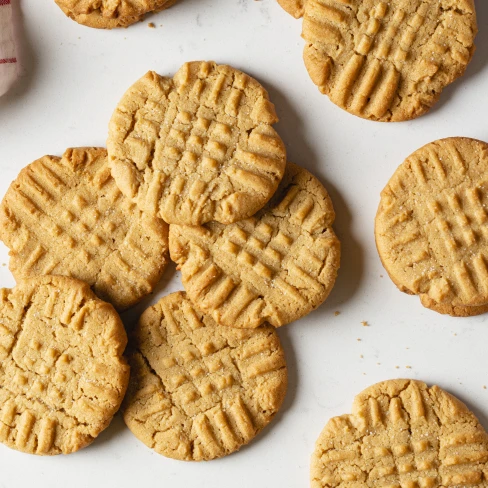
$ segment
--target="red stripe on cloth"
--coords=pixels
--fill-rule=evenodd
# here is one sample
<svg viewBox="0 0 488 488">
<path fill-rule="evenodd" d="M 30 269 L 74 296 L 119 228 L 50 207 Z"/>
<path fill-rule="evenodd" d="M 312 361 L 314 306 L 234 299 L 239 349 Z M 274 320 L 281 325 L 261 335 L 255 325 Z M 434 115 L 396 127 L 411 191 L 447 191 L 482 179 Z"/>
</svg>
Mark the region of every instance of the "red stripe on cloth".
<svg viewBox="0 0 488 488">
<path fill-rule="evenodd" d="M 0 0 L 0 6 L 10 5 L 11 1 L 12 0 Z"/>
<path fill-rule="evenodd" d="M 14 57 L 15 58 L 8 58 L 0 59 L 0 64 L 7 64 L 16 63 L 17 61 L 18 60 Z"/>
</svg>

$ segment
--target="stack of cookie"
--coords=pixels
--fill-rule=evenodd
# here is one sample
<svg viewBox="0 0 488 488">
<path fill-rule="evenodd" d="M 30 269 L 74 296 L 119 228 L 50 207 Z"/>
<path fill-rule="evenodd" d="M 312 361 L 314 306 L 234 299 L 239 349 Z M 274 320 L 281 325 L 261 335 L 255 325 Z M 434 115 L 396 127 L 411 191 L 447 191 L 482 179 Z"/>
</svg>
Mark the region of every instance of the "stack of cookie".
<svg viewBox="0 0 488 488">
<path fill-rule="evenodd" d="M 68 149 L 62 158 L 47 156 L 26 167 L 11 185 L 0 207 L 0 237 L 11 250 L 10 268 L 20 284 L 12 290 L 4 290 L 0 311 L 0 351 L 5 361 L 0 368 L 0 440 L 10 446 L 28 452 L 51 454 L 72 452 L 89 443 L 106 426 L 121 403 L 127 387 L 128 369 L 122 355 L 127 336 L 114 308 L 121 311 L 135 304 L 155 288 L 170 257 L 180 266 L 185 291 L 166 296 L 143 314 L 127 350 L 132 375 L 123 406 L 124 420 L 137 437 L 161 454 L 182 460 L 208 460 L 234 452 L 249 441 L 272 420 L 283 402 L 287 383 L 286 361 L 275 328 L 301 318 L 324 302 L 334 284 L 340 260 L 340 244 L 332 229 L 335 214 L 329 196 L 318 180 L 304 169 L 286 161 L 285 146 L 272 126 L 277 120 L 274 108 L 261 84 L 238 70 L 206 62 L 186 63 L 172 79 L 150 72 L 127 90 L 109 122 L 108 152 L 100 148 Z"/>
<path fill-rule="evenodd" d="M 474 40 L 477 30 L 474 0 L 278 0 L 282 7 L 297 18 L 303 17 L 302 36 L 306 42 L 303 57 L 308 73 L 321 92 L 329 96 L 331 101 L 348 112 L 360 117 L 377 121 L 403 121 L 413 119 L 424 114 L 437 102 L 443 89 L 463 74 L 474 53 Z"/>
</svg>

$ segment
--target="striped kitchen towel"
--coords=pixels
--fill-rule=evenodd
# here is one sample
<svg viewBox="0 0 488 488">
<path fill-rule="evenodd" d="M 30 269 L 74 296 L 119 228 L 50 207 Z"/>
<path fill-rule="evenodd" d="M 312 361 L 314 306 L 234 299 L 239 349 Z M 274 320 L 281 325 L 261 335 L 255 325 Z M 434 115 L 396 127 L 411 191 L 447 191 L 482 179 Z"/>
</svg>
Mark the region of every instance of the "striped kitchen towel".
<svg viewBox="0 0 488 488">
<path fill-rule="evenodd" d="M 15 42 L 14 39 L 14 29 L 13 24 L 11 0 L 0 0 L 0 96 L 4 94 L 10 87 L 16 79 L 18 74 L 18 66 Z"/>
</svg>

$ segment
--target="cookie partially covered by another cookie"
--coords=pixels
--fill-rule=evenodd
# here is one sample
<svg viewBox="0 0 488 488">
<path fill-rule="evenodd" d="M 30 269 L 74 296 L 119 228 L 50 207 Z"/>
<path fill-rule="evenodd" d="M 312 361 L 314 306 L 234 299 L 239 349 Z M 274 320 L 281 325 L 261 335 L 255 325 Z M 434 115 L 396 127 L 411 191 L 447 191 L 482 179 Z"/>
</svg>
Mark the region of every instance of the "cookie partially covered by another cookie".
<svg viewBox="0 0 488 488">
<path fill-rule="evenodd" d="M 21 281 L 14 289 L 0 289 L 0 442 L 14 449 L 33 454 L 50 455 L 72 453 L 90 444 L 108 425 L 122 402 L 129 379 L 129 368 L 123 356 L 127 338 L 122 322 L 112 306 L 98 299 L 87 284 L 71 278 L 56 276 L 43 276 Z"/>
<path fill-rule="evenodd" d="M 420 296 L 422 303 L 429 308 L 456 316 L 469 316 L 481 313 L 488 301 L 488 143 L 466 138 L 448 138 L 430 143 L 413 153 L 397 170 L 383 191 L 375 222 L 375 234 L 378 251 L 383 264 L 394 283 L 403 291 Z"/>
<path fill-rule="evenodd" d="M 125 0 L 55 0 L 57 4 L 63 11 L 66 15 L 80 24 L 93 28 L 106 29 L 110 29 L 120 27 L 126 27 L 143 19 L 146 14 L 152 12 L 159 12 L 173 5 L 178 0 L 132 0 L 129 2 Z"/>
<path fill-rule="evenodd" d="M 163 77 L 151 71 L 129 88 L 118 105 L 110 121 L 107 145 L 112 174 L 122 192 L 148 214 L 162 218 L 165 222 L 189 225 L 200 225 L 213 220 L 228 224 L 251 216 L 264 206 L 274 193 L 284 173 L 286 158 L 284 145 L 272 126 L 278 119 L 266 91 L 255 79 L 231 67 L 210 62 L 191 62 L 183 65 L 173 78 Z"/>
<path fill-rule="evenodd" d="M 477 30 L 474 0 L 307 0 L 305 4 L 302 36 L 305 40 L 304 59 L 306 67 L 312 80 L 333 103 L 353 114 L 366 119 L 388 122 L 409 120 L 423 115 L 437 102 L 443 89 L 463 74 L 474 53 L 474 40 Z"/>
<path fill-rule="evenodd" d="M 214 222 L 201 226 L 170 225 L 170 257 L 178 264 L 182 274 L 182 280 L 189 297 L 199 309 L 210 315 L 218 324 L 240 328 L 255 328 L 266 322 L 276 327 L 289 323 L 302 317 L 320 305 L 328 296 L 335 282 L 340 262 L 340 243 L 332 228 L 335 217 L 332 203 L 327 192 L 320 182 L 308 171 L 288 162 L 285 175 L 276 193 L 266 207 L 250 218 L 227 226 Z"/>
<path fill-rule="evenodd" d="M 311 464 L 311 488 L 336 488 L 348 486 L 395 487 L 486 487 L 488 482 L 488 435 L 475 416 L 463 403 L 437 386 L 429 387 L 420 381 L 401 379 L 385 381 L 367 388 L 355 398 L 351 414 L 333 418 L 328 422 L 317 441 Z"/>
<path fill-rule="evenodd" d="M 0 206 L 0 238 L 10 249 L 10 269 L 17 280 L 34 276 L 50 274 L 70 276 L 87 282 L 99 297 L 111 303 L 119 310 L 128 308 L 150 293 L 158 282 L 168 262 L 168 226 L 162 221 L 143 212 L 120 192 L 111 176 L 106 150 L 102 148 L 73 148 L 66 151 L 62 157 L 46 156 L 34 162 L 22 170 L 7 192 Z"/>
<path fill-rule="evenodd" d="M 249 442 L 272 420 L 282 404 L 287 388 L 287 370 L 283 351 L 277 334 L 270 325 L 254 330 L 242 330 L 220 327 L 209 317 L 196 310 L 184 293 L 178 292 L 165 297 L 143 313 L 134 335 L 129 356 L 131 367 L 131 378 L 123 409 L 124 420 L 133 433 L 148 446 L 164 456 L 176 459 L 190 461 L 210 460 L 230 454 Z"/>
</svg>

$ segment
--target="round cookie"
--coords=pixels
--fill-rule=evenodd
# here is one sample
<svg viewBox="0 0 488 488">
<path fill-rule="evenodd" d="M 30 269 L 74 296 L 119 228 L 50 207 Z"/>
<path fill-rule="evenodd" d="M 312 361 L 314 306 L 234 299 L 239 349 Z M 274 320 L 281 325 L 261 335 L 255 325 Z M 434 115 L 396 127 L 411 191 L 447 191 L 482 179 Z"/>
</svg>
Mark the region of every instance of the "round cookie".
<svg viewBox="0 0 488 488">
<path fill-rule="evenodd" d="M 400 165 L 381 194 L 381 199 L 375 222 L 376 243 L 381 260 L 392 280 L 402 291 L 428 297 L 436 304 L 451 307 L 482 306 L 488 303 L 488 271 L 486 260 L 488 256 L 488 214 L 486 210 L 488 202 L 488 144 L 468 138 L 450 138 L 433 142 L 416 151 Z"/>
<path fill-rule="evenodd" d="M 11 448 L 32 454 L 49 455 L 72 453 L 90 444 L 108 425 L 122 402 L 129 379 L 129 368 L 123 356 L 127 340 L 123 324 L 112 306 L 98 299 L 85 283 L 71 278 L 56 276 L 43 276 L 22 281 L 13 289 L 0 289 L 0 442 Z"/>
<path fill-rule="evenodd" d="M 311 464 L 311 488 L 368 487 L 486 487 L 488 482 L 488 435 L 474 415 L 464 404 L 437 386 L 430 387 L 419 381 L 398 379 L 386 381 L 369 387 L 356 397 L 351 414 L 333 418 L 328 422 L 317 441 Z"/>
<path fill-rule="evenodd" d="M 51 274 L 71 276 L 89 283 L 100 298 L 111 303 L 120 310 L 130 307 L 151 292 L 160 279 L 168 261 L 168 226 L 159 219 L 144 214 L 118 190 L 108 167 L 106 150 L 101 148 L 76 148 L 67 150 L 62 157 L 46 156 L 34 162 L 22 170 L 7 192 L 0 206 L 0 239 L 11 249 L 10 269 L 17 280 L 34 276 Z"/>
<path fill-rule="evenodd" d="M 304 12 L 304 8 L 306 0 L 277 0 L 280 5 L 284 10 L 297 19 L 303 16 Z"/>
<path fill-rule="evenodd" d="M 326 299 L 334 284 L 340 262 L 340 244 L 332 228 L 335 215 L 331 201 L 325 189 L 317 179 L 306 170 L 289 162 L 283 180 L 269 204 L 253 217 L 227 226 L 213 222 L 201 227 L 170 225 L 170 256 L 180 267 L 184 287 L 193 303 L 204 312 L 211 315 L 218 324 L 241 328 L 255 328 L 266 322 L 278 327 L 298 319 L 317 307 Z"/>
<path fill-rule="evenodd" d="M 284 144 L 271 126 L 278 120 L 266 91 L 258 82 L 236 69 L 211 62 L 192 62 L 184 64 L 172 79 L 150 71 L 126 92 L 114 113 L 109 126 L 108 149 L 112 173 L 121 191 L 151 215 L 155 215 L 170 223 L 198 225 L 214 220 L 228 224 L 250 216 L 263 207 L 275 191 L 283 175 L 286 160 Z"/>
<path fill-rule="evenodd" d="M 158 12 L 170 7 L 177 1 L 175 0 L 132 0 L 129 2 L 122 0 L 114 0 L 110 1 L 104 0 L 54 0 L 66 15 L 80 24 L 93 28 L 106 29 L 110 29 L 118 27 L 126 27 L 143 19 L 144 15 L 150 12 Z"/>
<path fill-rule="evenodd" d="M 123 409 L 124 420 L 130 429 L 140 440 L 160 454 L 175 459 L 190 461 L 210 460 L 230 454 L 249 442 L 272 420 L 283 402 L 287 385 L 287 373 L 284 355 L 278 336 L 272 327 L 267 326 L 254 330 L 242 330 L 220 327 L 209 317 L 197 311 L 182 291 L 165 297 L 143 313 L 134 335 L 133 348 L 130 354 L 131 378 Z"/>
<path fill-rule="evenodd" d="M 488 313 L 488 304 L 477 306 L 453 306 L 449 304 L 439 304 L 426 295 L 422 295 L 420 298 L 423 306 L 441 314 L 447 315 L 451 315 L 453 317 L 472 317 Z"/>
<path fill-rule="evenodd" d="M 410 120 L 427 112 L 438 99 L 443 89 L 463 74 L 474 53 L 474 38 L 477 32 L 475 7 L 473 0 L 308 0 L 305 5 L 302 36 L 305 40 L 304 61 L 312 81 L 338 106 L 357 116 L 371 120 L 388 122 Z"/>
</svg>

